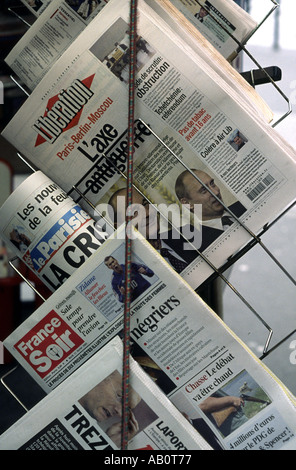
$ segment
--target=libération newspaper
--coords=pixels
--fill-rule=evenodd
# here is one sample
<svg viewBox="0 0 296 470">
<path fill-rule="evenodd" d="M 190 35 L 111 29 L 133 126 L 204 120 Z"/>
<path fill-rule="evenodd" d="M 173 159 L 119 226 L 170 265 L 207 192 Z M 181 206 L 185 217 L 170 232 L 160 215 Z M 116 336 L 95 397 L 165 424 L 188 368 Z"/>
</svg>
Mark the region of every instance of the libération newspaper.
<svg viewBox="0 0 296 470">
<path fill-rule="evenodd" d="M 121 448 L 121 428 L 122 362 L 122 344 L 118 336 L 85 364 L 56 390 L 46 397 L 0 437 L 0 449 L 5 450 L 94 450 L 98 451 L 117 450 Z M 193 427 L 189 426 L 187 420 L 172 404 L 153 382 L 131 358 L 130 368 L 128 443 L 128 450 L 169 450 L 183 452 L 188 449 L 197 450 L 210 450 L 212 449 Z"/>
<path fill-rule="evenodd" d="M 37 171 L 30 176 L 9 196 L 0 209 L 0 236 L 10 248 L 34 273 L 52 291 L 56 290 L 63 282 L 93 254 L 113 231 L 111 226 L 108 233 L 108 225 L 104 225 L 104 229 L 97 223 L 55 183 L 40 171 Z"/>
<path fill-rule="evenodd" d="M 163 259 L 138 232 L 134 232 L 131 273 L 131 317 L 130 326 L 131 354 L 177 408 L 214 449 L 241 450 L 263 450 L 295 448 L 296 409 L 294 397 L 262 363 L 248 349 L 192 289 Z M 115 237 L 111 236 L 64 284 L 4 341 L 4 345 L 47 393 L 63 385 L 64 380 L 71 384 L 71 375 L 75 370 L 79 379 L 80 367 L 115 336 L 122 334 L 125 291 L 125 249 L 124 230 L 122 226 Z"/>
<path fill-rule="evenodd" d="M 171 212 L 176 215 L 171 225 L 177 230 L 177 235 L 167 228 L 157 229 L 169 246 L 172 240 L 183 262 L 182 277 L 195 289 L 214 272 L 211 265 L 219 267 L 235 252 L 251 239 L 252 233 L 257 233 L 295 199 L 296 177 L 295 152 L 274 129 L 244 106 L 238 94 L 228 85 L 178 36 L 163 21 L 145 2 L 140 1 L 138 8 L 137 68 L 136 85 L 134 183 L 144 196 L 151 201 L 166 222 Z M 127 115 L 128 103 L 128 69 L 129 53 L 128 42 L 129 2 L 111 0 L 86 28 L 51 69 L 4 130 L 2 135 L 17 147 L 23 155 L 56 183 L 87 211 L 84 200 L 80 194 L 103 212 L 114 194 L 112 210 L 116 211 L 117 190 L 123 189 L 128 143 Z M 198 221 L 193 224 L 184 217 L 186 213 Z M 185 239 L 180 248 L 180 230 Z M 210 195 L 211 199 L 207 201 L 202 197 Z M 226 214 L 231 218 L 221 219 Z"/>
</svg>

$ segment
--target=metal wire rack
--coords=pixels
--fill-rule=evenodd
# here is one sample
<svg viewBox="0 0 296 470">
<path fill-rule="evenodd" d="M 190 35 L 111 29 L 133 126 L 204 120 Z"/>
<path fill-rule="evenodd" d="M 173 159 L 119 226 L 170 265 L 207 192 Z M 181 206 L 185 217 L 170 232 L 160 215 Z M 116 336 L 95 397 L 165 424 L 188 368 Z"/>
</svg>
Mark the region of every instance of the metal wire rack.
<svg viewBox="0 0 296 470">
<path fill-rule="evenodd" d="M 285 275 L 289 282 L 296 286 L 296 281 L 294 278 L 277 258 L 262 241 L 262 236 L 272 227 L 288 212 L 295 206 L 295 200 L 283 213 L 263 227 L 262 231 L 258 234 L 253 233 L 240 219 L 233 214 L 231 214 L 244 230 L 248 233 L 250 240 L 246 245 L 229 259 L 223 266 L 218 268 L 211 263 L 203 253 L 197 250 L 200 257 L 209 265 L 212 270 L 212 274 L 208 279 L 201 287 L 197 289 L 197 293 L 201 293 L 206 285 L 211 286 L 214 281 L 218 279 L 224 283 L 250 311 L 259 321 L 267 331 L 264 346 L 263 353 L 260 359 L 268 358 L 275 353 L 281 346 L 295 335 L 296 329 L 292 331 L 286 336 L 278 341 L 274 346 L 270 347 L 273 330 L 261 314 L 256 311 L 249 302 L 229 280 L 224 273 L 255 246 L 259 246 L 268 256 L 275 265 Z M 270 83 L 276 90 L 287 105 L 287 110 L 271 127 L 275 127 L 286 118 L 292 111 L 290 100 L 276 83 L 274 79 L 258 62 L 248 50 L 245 45 L 240 43 L 224 26 L 214 15 L 213 18 L 219 25 L 237 44 L 237 52 L 243 51 L 266 77 L 266 82 Z M 141 121 L 167 150 L 203 186 L 226 208 L 224 202 L 217 197 L 182 161 L 167 145 L 147 123 Z M 8 383 L 7 380 L 11 374 L 18 373 L 21 367 L 18 364 L 1 377 L 1 384 L 18 403 L 27 412 L 29 408 L 11 387 Z M 89 200 L 86 193 L 82 193 L 76 185 L 68 193 L 77 203 L 82 199 L 91 209 L 93 213 L 98 211 Z M 43 302 L 45 299 L 35 286 L 17 269 L 14 263 L 19 258 L 15 257 L 8 261 L 11 267 L 34 292 Z M 249 37 L 248 41 L 280 5 L 274 0 L 270 0 L 272 4 L 271 8 Z M 26 90 L 19 82 L 17 78 L 11 75 L 11 79 L 28 97 L 29 93 Z M 25 157 L 18 153 L 18 157 L 25 162 L 31 172 L 33 172 L 37 170 L 27 161 Z M 31 25 L 18 14 L 16 10 L 10 8 L 9 11 L 26 24 L 29 28 Z M 166 217 L 150 200 L 149 202 L 162 217 Z M 251 71 L 252 82 L 251 85 L 255 87 L 256 83 L 254 79 L 253 71 Z M 116 169 L 126 179 L 126 175 L 117 168 Z M 113 164 L 105 154 L 106 160 Z M 98 213 L 99 217 L 104 218 L 103 214 Z M 198 0 L 195 1 L 200 5 L 204 7 Z M 187 240 L 195 250 L 196 248 Z M 140 192 L 140 188 L 135 188 Z M 175 226 L 174 229 L 179 230 Z M 207 12 L 212 15 L 210 11 Z"/>
</svg>

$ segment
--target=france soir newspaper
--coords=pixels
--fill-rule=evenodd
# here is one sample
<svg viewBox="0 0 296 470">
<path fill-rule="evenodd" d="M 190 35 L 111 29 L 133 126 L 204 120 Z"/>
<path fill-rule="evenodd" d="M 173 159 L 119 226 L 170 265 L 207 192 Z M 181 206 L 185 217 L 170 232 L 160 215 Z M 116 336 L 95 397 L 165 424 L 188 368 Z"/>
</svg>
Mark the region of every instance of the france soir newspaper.
<svg viewBox="0 0 296 470">
<path fill-rule="evenodd" d="M 120 413 L 121 406 L 120 399 L 122 391 L 122 344 L 118 336 L 94 356 L 66 381 L 40 402 L 0 437 L 0 449 L 5 450 L 87 450 L 104 451 L 105 456 L 112 455 L 106 451 L 121 449 L 121 431 L 122 425 Z M 195 429 L 189 425 L 186 419 L 142 370 L 131 358 L 130 367 L 128 450 L 168 450 L 183 453 L 187 450 L 211 450 L 211 448 Z"/>
<path fill-rule="evenodd" d="M 240 450 L 275 450 L 295 447 L 295 424 L 296 420 L 295 399 L 285 387 L 259 360 L 170 266 L 163 259 L 138 232 L 134 232 L 131 274 L 131 291 L 130 336 L 132 356 L 188 421 L 207 441 L 215 449 Z M 90 358 L 116 336 L 122 336 L 125 289 L 125 240 L 121 240 L 124 229 L 120 228 L 116 236 L 112 236 L 44 303 L 3 342 L 5 347 L 49 395 L 60 388 L 65 381 L 70 382 L 73 373 L 79 376 L 82 365 L 89 362 Z"/>
</svg>

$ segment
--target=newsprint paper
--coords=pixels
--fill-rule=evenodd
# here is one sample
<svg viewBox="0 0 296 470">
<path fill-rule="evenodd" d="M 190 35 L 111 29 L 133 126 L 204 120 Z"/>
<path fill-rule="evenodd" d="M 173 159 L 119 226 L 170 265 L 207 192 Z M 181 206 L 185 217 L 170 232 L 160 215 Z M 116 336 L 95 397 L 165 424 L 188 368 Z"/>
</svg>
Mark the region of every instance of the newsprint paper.
<svg viewBox="0 0 296 470">
<path fill-rule="evenodd" d="M 55 62 L 110 0 L 97 0 L 93 2 L 86 0 L 52 0 L 46 9 L 44 4 L 38 8 L 38 18 L 5 59 L 7 63 L 29 89 L 33 90 Z M 238 44 L 229 36 L 228 32 L 235 36 L 237 40 L 242 41 L 247 37 L 256 24 L 249 15 L 231 0 L 218 0 L 206 1 L 203 7 L 191 0 L 174 0 L 172 3 L 209 42 L 227 58 L 238 48 Z M 117 8 L 121 0 L 116 0 L 117 4 L 113 4 L 113 8 Z M 147 0 L 148 4 L 154 7 L 156 3 Z M 204 14 L 203 18 L 199 18 L 200 11 Z M 226 30 L 219 26 L 220 21 Z"/>
<path fill-rule="evenodd" d="M 170 0 L 173 5 L 180 10 L 183 14 L 204 36 L 224 57 L 230 60 L 234 58 L 234 51 L 239 50 L 239 44 L 244 44 L 257 25 L 256 21 L 244 10 L 232 0 Z M 148 4 L 151 2 L 147 0 Z"/>
<path fill-rule="evenodd" d="M 104 6 L 109 0 L 58 0 L 58 2 L 55 0 L 20 0 L 29 10 L 32 13 L 37 17 L 41 16 L 42 13 L 47 9 L 49 10 L 52 4 L 54 4 L 56 8 L 58 3 L 63 5 L 66 9 L 69 6 L 72 10 L 76 12 L 78 17 L 86 23 L 90 21 Z"/>
<path fill-rule="evenodd" d="M 295 447 L 296 416 L 295 401 L 291 394 L 226 326 L 222 321 L 176 273 L 138 232 L 134 232 L 131 283 L 132 288 L 131 323 L 130 335 L 132 356 L 140 364 L 177 408 L 209 443 L 214 449 L 241 450 L 275 450 Z M 71 375 L 76 369 L 79 378 L 79 367 L 117 335 L 121 335 L 123 326 L 125 262 L 125 241 L 121 239 L 125 231 L 121 227 L 115 238 L 110 238 L 38 309 L 4 341 L 4 345 L 45 391 L 50 392 L 66 379 L 71 382 Z"/>
<path fill-rule="evenodd" d="M 121 437 L 121 424 L 122 364 L 122 342 L 117 336 L 59 387 L 37 405 L 0 437 L 0 450 L 92 450 L 103 451 L 120 449 Z M 178 411 L 141 368 L 131 357 L 129 402 L 130 408 L 128 442 L 128 450 L 169 450 L 183 452 L 187 450 L 212 450 L 209 445 Z"/>
<path fill-rule="evenodd" d="M 108 226 L 104 225 L 104 230 L 70 197 L 55 183 L 41 172 L 37 171 L 27 178 L 7 199 L 0 209 L 0 236 L 13 253 L 17 255 L 51 291 L 55 290 L 101 246 L 108 236 Z M 113 231 L 110 226 L 109 236 Z"/>
<path fill-rule="evenodd" d="M 204 257 L 218 268 L 235 252 L 278 215 L 295 199 L 296 189 L 295 151 L 268 125 L 244 108 L 238 95 L 166 25 L 157 14 L 140 0 L 139 7 L 137 57 L 134 183 L 157 208 L 165 220 L 168 207 L 176 216 L 172 223 L 178 234 L 181 230 L 186 242 L 179 251 L 186 265 L 181 276 L 195 289 L 212 274 L 213 270 Z M 19 149 L 22 154 L 85 208 L 81 193 L 96 207 L 106 204 L 110 205 L 111 196 L 126 184 L 122 175 L 126 168 L 127 151 L 128 67 L 127 33 L 129 20 L 129 1 L 123 0 L 118 4 L 111 0 L 51 69 L 3 132 L 3 136 Z M 156 233 L 166 240 L 177 238 L 167 226 Z M 194 224 L 182 219 L 186 211 L 197 219 Z M 225 221 L 221 218 L 226 214 L 232 217 Z M 203 196 L 210 196 L 210 201 L 205 201 Z M 192 243 L 199 251 L 192 249 Z"/>
<path fill-rule="evenodd" d="M 7 63 L 18 76 L 25 85 L 31 90 L 37 85 L 54 63 L 92 20 L 103 8 L 108 2 L 108 0 L 97 0 L 89 2 L 89 0 L 78 1 L 76 0 L 52 0 L 49 2 L 44 1 L 42 6 L 39 1 L 38 8 L 35 12 L 39 17 L 33 24 L 26 33 L 17 43 L 5 59 Z M 30 3 L 36 3 L 34 0 Z"/>
</svg>

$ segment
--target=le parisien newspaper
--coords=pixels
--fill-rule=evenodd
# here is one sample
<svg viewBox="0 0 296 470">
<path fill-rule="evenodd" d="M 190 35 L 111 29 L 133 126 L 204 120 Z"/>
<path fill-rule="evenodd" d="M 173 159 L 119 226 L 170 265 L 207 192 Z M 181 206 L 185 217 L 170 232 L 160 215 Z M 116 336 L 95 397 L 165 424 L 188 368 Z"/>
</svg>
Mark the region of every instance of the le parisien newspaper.
<svg viewBox="0 0 296 470">
<path fill-rule="evenodd" d="M 170 213 L 176 216 L 171 225 L 177 229 L 177 237 L 167 227 L 158 230 L 166 240 L 180 238 L 180 229 L 187 243 L 182 242 L 184 268 L 181 276 L 195 289 L 213 273 L 212 265 L 218 267 L 247 242 L 295 199 L 296 175 L 295 152 L 273 128 L 243 106 L 238 95 L 179 37 L 141 0 L 139 6 L 137 57 L 134 182 L 144 196 L 155 205 L 166 223 Z M 117 190 L 122 190 L 124 185 L 128 143 L 127 117 L 128 101 L 128 44 L 129 1 L 123 0 L 119 4 L 111 0 L 51 69 L 3 132 L 3 136 L 17 147 L 30 162 L 47 175 L 88 212 L 90 202 L 103 213 Z M 196 202 L 193 189 L 200 193 L 213 189 L 211 205 L 223 207 L 232 219 L 227 226 L 222 225 L 222 219 L 207 221 L 203 211 L 206 206 Z M 186 222 L 185 213 L 195 217 L 197 223 Z"/>
<path fill-rule="evenodd" d="M 296 411 L 294 397 L 233 333 L 182 278 L 176 273 L 138 232 L 133 231 L 133 250 L 131 274 L 132 295 L 130 330 L 131 354 L 177 408 L 214 449 L 241 450 L 271 450 L 295 448 Z M 57 388 L 77 370 L 79 383 L 83 384 L 79 367 L 113 338 L 122 334 L 124 305 L 125 253 L 124 227 L 120 227 L 67 281 L 4 341 L 4 345 L 47 393 Z"/>
<path fill-rule="evenodd" d="M 57 0 L 38 2 L 27 0 L 21 0 L 38 18 L 27 33 L 18 43 L 6 59 L 7 63 L 22 80 L 24 84 L 32 90 L 46 73 L 57 59 L 93 19 L 102 10 L 109 0 L 97 0 L 90 2 L 86 0 L 75 1 L 67 0 Z M 231 59 L 238 48 L 238 43 L 232 39 L 229 33 L 240 43 L 244 43 L 256 26 L 255 22 L 248 13 L 231 0 L 202 0 L 198 2 L 190 0 L 173 0 L 172 4 L 182 13 L 225 58 Z"/>
<path fill-rule="evenodd" d="M 114 231 L 112 227 L 105 224 L 103 228 L 56 184 L 40 171 L 36 171 L 23 182 L 7 199 L 0 209 L 0 235 L 10 249 L 51 291 L 55 290 L 98 249 L 110 234 Z"/>
<path fill-rule="evenodd" d="M 118 336 L 95 355 L 65 382 L 43 400 L 0 437 L 0 449 L 5 450 L 91 450 L 104 451 L 121 448 L 121 418 L 119 413 L 122 381 L 122 344 Z M 130 379 L 129 400 L 130 408 L 128 442 L 128 450 L 170 450 L 184 453 L 187 449 L 212 450 L 207 443 L 192 426 L 188 426 L 188 422 L 131 357 L 130 366 Z M 118 459 L 112 462 L 107 458 L 106 463 L 119 463 Z M 104 393 L 104 399 L 100 398 Z M 94 396 L 97 401 L 93 402 Z"/>
</svg>

